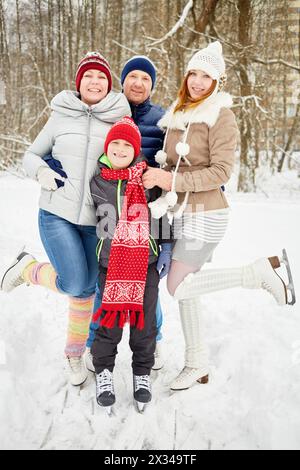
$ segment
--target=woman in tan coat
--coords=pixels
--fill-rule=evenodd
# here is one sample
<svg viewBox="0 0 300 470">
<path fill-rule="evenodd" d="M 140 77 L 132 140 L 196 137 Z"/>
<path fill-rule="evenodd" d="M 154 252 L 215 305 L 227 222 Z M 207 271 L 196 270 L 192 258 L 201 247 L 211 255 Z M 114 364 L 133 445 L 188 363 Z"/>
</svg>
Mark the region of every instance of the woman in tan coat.
<svg viewBox="0 0 300 470">
<path fill-rule="evenodd" d="M 235 117 L 231 110 L 232 100 L 230 95 L 221 91 L 226 80 L 225 67 L 221 43 L 215 42 L 194 55 L 188 64 L 187 71 L 176 101 L 158 124 L 166 130 L 164 149 L 157 154 L 156 159 L 163 169 L 149 169 L 144 176 L 144 184 L 147 189 L 157 185 L 164 190 L 163 196 L 151 206 L 153 217 L 158 218 L 167 213 L 171 224 L 174 224 L 176 242 L 172 258 L 172 264 L 168 277 L 168 290 L 179 302 L 181 321 L 186 345 L 184 369 L 171 385 L 171 390 L 181 390 L 189 388 L 194 382 L 207 383 L 209 378 L 208 355 L 203 335 L 201 296 L 207 293 L 235 287 L 256 288 L 263 288 L 271 293 L 279 305 L 286 305 L 288 301 L 287 293 L 288 289 L 275 270 L 280 267 L 280 261 L 278 257 L 260 259 L 250 265 L 239 268 L 201 271 L 204 264 L 210 261 L 213 253 L 225 234 L 229 217 L 229 208 L 222 186 L 229 181 L 233 170 L 238 139 L 238 129 Z"/>
</svg>

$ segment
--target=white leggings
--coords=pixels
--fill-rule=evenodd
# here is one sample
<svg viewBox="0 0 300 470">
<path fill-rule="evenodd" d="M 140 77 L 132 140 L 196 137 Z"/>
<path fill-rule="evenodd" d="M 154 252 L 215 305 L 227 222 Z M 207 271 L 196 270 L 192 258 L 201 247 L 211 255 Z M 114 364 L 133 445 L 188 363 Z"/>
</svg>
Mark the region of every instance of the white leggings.
<svg viewBox="0 0 300 470">
<path fill-rule="evenodd" d="M 167 281 L 168 292 L 173 296 L 177 288 L 182 282 L 188 274 L 195 273 L 201 270 L 204 265 L 211 260 L 214 252 L 218 245 L 218 243 L 208 243 L 201 240 L 187 239 L 183 237 L 176 242 L 173 252 L 172 262 Z"/>
<path fill-rule="evenodd" d="M 193 273 L 200 271 L 201 268 L 185 264 L 182 261 L 172 260 L 171 268 L 170 269 L 167 280 L 167 287 L 169 292 L 171 296 L 174 296 L 174 294 L 177 288 L 182 282 L 188 274 Z"/>
</svg>

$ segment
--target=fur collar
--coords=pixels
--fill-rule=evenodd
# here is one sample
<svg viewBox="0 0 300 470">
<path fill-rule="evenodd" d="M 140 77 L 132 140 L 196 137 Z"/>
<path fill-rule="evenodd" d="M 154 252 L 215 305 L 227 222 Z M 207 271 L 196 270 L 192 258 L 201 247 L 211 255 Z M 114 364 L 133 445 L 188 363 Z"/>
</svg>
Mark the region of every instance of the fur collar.
<svg viewBox="0 0 300 470">
<path fill-rule="evenodd" d="M 186 112 L 178 111 L 174 116 L 173 112 L 177 102 L 174 102 L 170 108 L 158 123 L 158 126 L 163 129 L 167 128 L 174 129 L 185 130 L 188 123 L 204 123 L 211 127 L 215 125 L 219 116 L 221 108 L 229 108 L 232 106 L 233 102 L 231 95 L 224 92 L 219 92 L 217 95 L 206 101 L 198 107 Z"/>
</svg>

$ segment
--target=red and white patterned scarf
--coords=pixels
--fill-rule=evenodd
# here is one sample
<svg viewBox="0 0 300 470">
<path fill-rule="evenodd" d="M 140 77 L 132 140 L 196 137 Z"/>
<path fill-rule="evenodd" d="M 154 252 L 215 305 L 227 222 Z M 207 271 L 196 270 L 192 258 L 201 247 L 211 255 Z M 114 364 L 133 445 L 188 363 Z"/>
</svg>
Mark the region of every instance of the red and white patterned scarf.
<svg viewBox="0 0 300 470">
<path fill-rule="evenodd" d="M 148 168 L 146 162 L 140 162 L 136 166 L 123 170 L 101 169 L 101 177 L 106 180 L 128 180 L 122 212 L 114 234 L 109 261 L 105 288 L 101 307 L 94 315 L 93 321 L 97 322 L 101 318 L 100 325 L 109 328 L 114 328 L 119 314 L 119 327 L 123 328 L 126 321 L 130 319 L 130 324 L 140 329 L 144 329 L 144 311 L 143 306 L 149 259 L 149 243 L 150 231 L 148 206 L 142 181 L 143 172 Z"/>
</svg>

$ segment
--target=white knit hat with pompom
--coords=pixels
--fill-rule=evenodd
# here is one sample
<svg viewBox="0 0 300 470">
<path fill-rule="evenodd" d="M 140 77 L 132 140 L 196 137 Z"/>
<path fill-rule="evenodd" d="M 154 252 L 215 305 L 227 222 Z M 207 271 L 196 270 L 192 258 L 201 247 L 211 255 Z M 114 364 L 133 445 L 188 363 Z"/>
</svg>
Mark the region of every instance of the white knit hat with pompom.
<svg viewBox="0 0 300 470">
<path fill-rule="evenodd" d="M 219 81 L 220 77 L 225 73 L 226 65 L 223 56 L 223 52 L 221 43 L 218 40 L 209 44 L 206 48 L 199 51 L 192 57 L 188 64 L 186 72 L 187 73 L 192 70 L 200 70 L 207 73 L 213 80 Z"/>
</svg>

